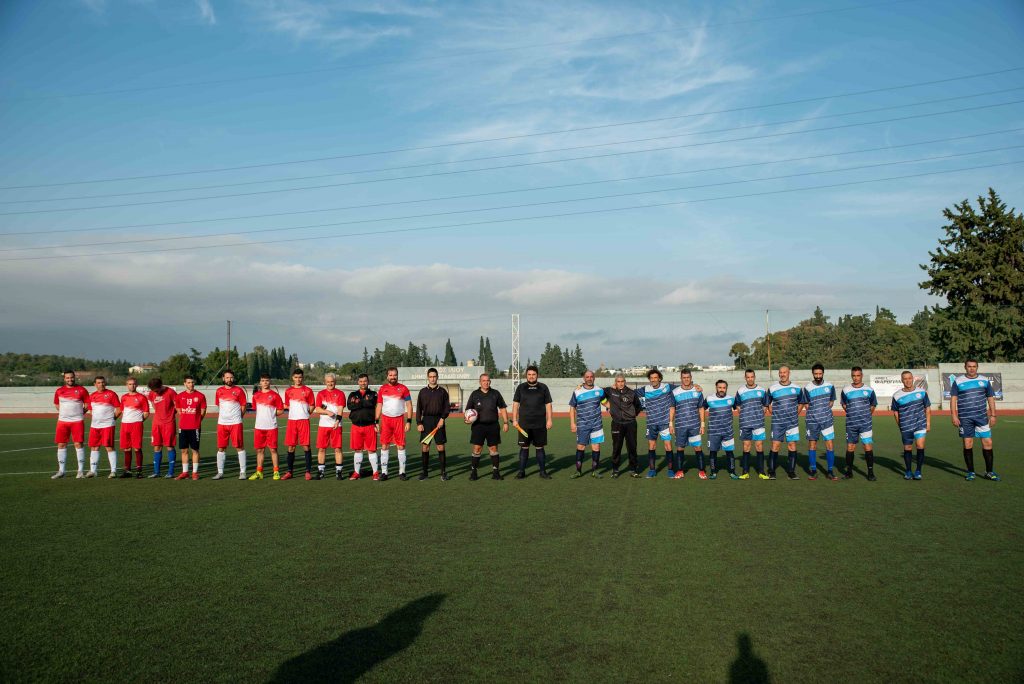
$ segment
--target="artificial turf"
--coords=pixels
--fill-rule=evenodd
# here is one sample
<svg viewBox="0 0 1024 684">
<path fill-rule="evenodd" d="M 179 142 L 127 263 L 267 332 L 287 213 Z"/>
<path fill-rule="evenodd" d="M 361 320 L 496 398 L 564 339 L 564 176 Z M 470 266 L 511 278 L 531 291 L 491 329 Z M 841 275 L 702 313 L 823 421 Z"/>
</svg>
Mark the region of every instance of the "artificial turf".
<svg viewBox="0 0 1024 684">
<path fill-rule="evenodd" d="M 960 445 L 947 417 L 935 417 L 923 482 L 904 482 L 898 435 L 889 417 L 876 418 L 878 482 L 866 482 L 860 451 L 853 481 L 729 481 L 698 481 L 692 469 L 683 481 L 608 478 L 609 445 L 604 446 L 602 479 L 571 480 L 573 441 L 566 419 L 558 419 L 551 433 L 554 478 L 513 479 L 517 450 L 510 432 L 502 446 L 505 481 L 469 481 L 466 427 L 449 423 L 451 482 L 440 482 L 435 462 L 428 482 L 416 482 L 420 457 L 410 448 L 411 481 L 237 481 L 237 460 L 228 455 L 228 480 L 213 482 L 213 424 L 206 423 L 201 481 L 107 480 L 104 452 L 100 480 L 74 480 L 74 451 L 68 456 L 72 477 L 53 482 L 52 420 L 0 420 L 1 680 L 152 681 L 460 681 L 466 680 L 597 681 L 1021 681 L 1024 677 L 1024 602 L 1016 588 L 1024 561 L 1024 467 L 1019 458 L 1024 418 L 1003 418 L 994 431 L 1000 483 L 964 481 Z"/>
</svg>

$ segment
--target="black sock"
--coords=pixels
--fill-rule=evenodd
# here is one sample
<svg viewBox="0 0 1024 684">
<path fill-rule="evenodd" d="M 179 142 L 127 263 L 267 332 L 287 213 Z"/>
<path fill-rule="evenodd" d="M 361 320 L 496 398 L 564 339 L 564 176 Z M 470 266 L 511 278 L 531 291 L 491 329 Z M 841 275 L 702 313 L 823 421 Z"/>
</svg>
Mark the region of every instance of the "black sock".
<svg viewBox="0 0 1024 684">
<path fill-rule="evenodd" d="M 745 451 L 742 455 L 741 462 L 742 472 L 745 474 L 749 472 L 750 460 L 750 451 Z M 760 463 L 758 468 L 760 471 Z"/>
<path fill-rule="evenodd" d="M 591 472 L 595 471 L 598 467 L 600 459 L 600 449 L 592 452 L 592 461 Z"/>
<path fill-rule="evenodd" d="M 521 448 L 519 454 L 519 472 L 524 473 L 526 469 L 528 460 L 529 452 L 529 448 Z"/>
<path fill-rule="evenodd" d="M 656 470 L 656 450 L 648 450 L 649 470 Z"/>
<path fill-rule="evenodd" d="M 704 456 L 702 449 L 696 449 L 695 453 L 697 460 L 698 465 L 698 469 L 702 471 L 705 469 Z"/>
<path fill-rule="evenodd" d="M 713 473 L 717 472 L 717 451 L 709 451 L 710 468 Z"/>
<path fill-rule="evenodd" d="M 471 458 L 471 467 L 475 472 L 478 468 L 480 463 L 481 457 L 480 455 L 473 455 Z"/>
<path fill-rule="evenodd" d="M 685 451 L 682 449 L 677 449 L 673 458 L 672 465 L 672 469 L 676 471 L 684 470 L 685 458 Z"/>
<path fill-rule="evenodd" d="M 728 472 L 735 474 L 735 461 L 734 452 L 729 451 L 727 454 Z"/>
<path fill-rule="evenodd" d="M 539 469 L 541 473 L 546 473 L 546 453 L 544 448 L 536 448 L 535 451 Z"/>
<path fill-rule="evenodd" d="M 796 467 L 797 457 L 795 451 L 789 451 L 788 454 L 788 471 L 791 473 L 795 473 Z"/>
<path fill-rule="evenodd" d="M 294 450 L 289 450 L 287 453 L 287 470 L 289 473 L 293 472 L 295 459 L 295 454 Z"/>
<path fill-rule="evenodd" d="M 845 463 L 847 472 L 852 472 L 854 460 L 854 452 L 847 451 L 845 459 Z"/>
<path fill-rule="evenodd" d="M 904 460 L 905 464 L 905 470 L 909 472 L 912 470 L 912 452 L 909 450 L 904 450 L 903 455 Z"/>
<path fill-rule="evenodd" d="M 772 450 L 769 455 L 769 469 L 770 473 L 774 474 L 777 467 L 778 453 L 776 450 Z"/>
<path fill-rule="evenodd" d="M 585 451 L 581 449 L 576 449 L 576 470 L 581 472 L 583 460 L 585 455 Z"/>
<path fill-rule="evenodd" d="M 874 456 L 873 451 L 865 451 L 865 457 L 867 465 L 867 469 L 869 474 L 873 473 L 874 463 Z"/>
<path fill-rule="evenodd" d="M 756 452 L 757 456 L 757 473 L 765 473 L 764 465 L 765 467 L 765 458 L 763 450 Z"/>
<path fill-rule="evenodd" d="M 500 458 L 498 453 L 494 453 L 490 455 L 491 465 L 492 463 L 492 469 L 496 471 L 499 470 L 500 462 Z"/>
<path fill-rule="evenodd" d="M 310 472 L 312 465 L 312 456 L 310 450 L 306 449 L 304 452 L 305 466 L 306 472 Z"/>
<path fill-rule="evenodd" d="M 438 452 L 438 456 L 442 475 L 446 474 L 446 451 L 439 449 Z"/>
<path fill-rule="evenodd" d="M 992 449 L 983 449 L 983 457 L 985 462 L 986 472 L 993 472 L 994 464 L 994 454 Z"/>
<path fill-rule="evenodd" d="M 973 448 L 965 448 L 963 449 L 963 453 L 965 465 L 968 472 L 974 472 L 974 467 Z"/>
<path fill-rule="evenodd" d="M 427 474 L 429 467 L 429 451 L 425 451 L 421 453 L 421 469 L 423 475 Z"/>
<path fill-rule="evenodd" d="M 917 449 L 916 468 L 919 472 L 921 470 L 925 459 L 925 449 L 923 448 Z"/>
</svg>

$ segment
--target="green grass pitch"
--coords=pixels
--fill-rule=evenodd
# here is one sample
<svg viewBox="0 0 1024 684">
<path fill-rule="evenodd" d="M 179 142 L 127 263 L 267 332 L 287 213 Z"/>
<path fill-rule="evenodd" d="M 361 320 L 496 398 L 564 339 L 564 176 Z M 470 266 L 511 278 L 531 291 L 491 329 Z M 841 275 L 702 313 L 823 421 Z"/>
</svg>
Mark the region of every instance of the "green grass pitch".
<svg viewBox="0 0 1024 684">
<path fill-rule="evenodd" d="M 1 680 L 128 681 L 653 681 L 873 681 L 1021 681 L 1024 677 L 1024 606 L 1018 586 L 1024 562 L 1024 466 L 1020 458 L 1024 418 L 1004 417 L 994 430 L 1000 483 L 963 481 L 960 446 L 948 417 L 936 417 L 923 482 L 904 482 L 898 437 L 890 417 L 877 418 L 878 482 L 866 482 L 860 454 L 854 481 L 699 481 L 691 471 L 684 480 L 571 479 L 573 440 L 564 418 L 551 430 L 554 480 L 513 480 L 517 450 L 510 432 L 501 448 L 506 481 L 468 481 L 467 432 L 461 421 L 450 426 L 453 481 L 441 483 L 435 466 L 428 481 L 239 482 L 234 455 L 228 457 L 229 480 L 213 481 L 213 424 L 204 431 L 202 481 L 106 480 L 106 454 L 101 455 L 101 479 L 78 481 L 72 477 L 53 482 L 52 420 L 0 420 Z M 418 473 L 418 454 L 411 454 L 410 471 Z"/>
</svg>

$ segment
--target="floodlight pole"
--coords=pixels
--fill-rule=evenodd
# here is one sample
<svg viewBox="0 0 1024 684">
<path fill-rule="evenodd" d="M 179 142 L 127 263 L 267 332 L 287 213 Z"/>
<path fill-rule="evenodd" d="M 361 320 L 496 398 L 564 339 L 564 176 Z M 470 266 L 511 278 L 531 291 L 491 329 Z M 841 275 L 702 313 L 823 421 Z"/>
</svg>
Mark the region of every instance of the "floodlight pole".
<svg viewBox="0 0 1024 684">
<path fill-rule="evenodd" d="M 520 317 L 517 312 L 512 315 L 512 357 L 511 378 L 515 384 L 519 383 L 521 379 L 520 342 Z"/>
<path fill-rule="evenodd" d="M 769 379 L 771 376 L 772 365 L 771 360 L 771 338 L 770 334 L 769 311 L 770 310 L 766 309 L 766 314 L 765 318 L 766 324 L 766 337 L 768 357 L 768 371 Z"/>
<path fill-rule="evenodd" d="M 229 368 L 230 366 L 231 335 L 231 321 L 227 319 L 227 342 L 226 353 L 225 368 Z"/>
</svg>

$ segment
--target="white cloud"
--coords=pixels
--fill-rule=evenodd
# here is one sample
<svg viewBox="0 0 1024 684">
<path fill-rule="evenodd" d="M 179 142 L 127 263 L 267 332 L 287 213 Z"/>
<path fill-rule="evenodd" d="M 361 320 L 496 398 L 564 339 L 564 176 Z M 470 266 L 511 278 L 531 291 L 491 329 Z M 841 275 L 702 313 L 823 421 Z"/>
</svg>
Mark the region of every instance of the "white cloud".
<svg viewBox="0 0 1024 684">
<path fill-rule="evenodd" d="M 211 0 L 195 0 L 199 11 L 201 20 L 208 25 L 213 25 L 217 22 L 215 13 L 212 5 Z"/>
<path fill-rule="evenodd" d="M 432 16 L 428 13 L 416 13 L 414 7 L 397 2 L 376 2 L 359 9 L 347 4 L 316 3 L 309 0 L 251 0 L 249 4 L 255 23 L 263 29 L 301 43 L 309 42 L 335 53 L 350 53 L 365 49 L 384 39 L 409 36 L 412 32 L 409 26 L 398 23 L 383 23 L 379 21 L 366 21 L 366 15 L 376 15 L 380 18 L 395 20 Z"/>
</svg>

